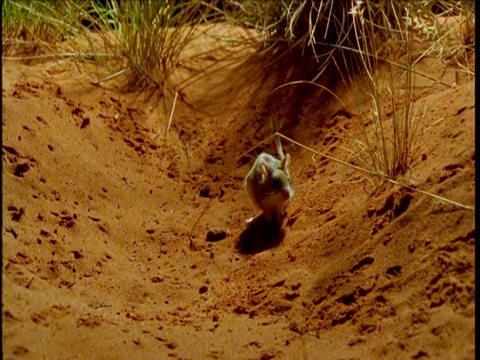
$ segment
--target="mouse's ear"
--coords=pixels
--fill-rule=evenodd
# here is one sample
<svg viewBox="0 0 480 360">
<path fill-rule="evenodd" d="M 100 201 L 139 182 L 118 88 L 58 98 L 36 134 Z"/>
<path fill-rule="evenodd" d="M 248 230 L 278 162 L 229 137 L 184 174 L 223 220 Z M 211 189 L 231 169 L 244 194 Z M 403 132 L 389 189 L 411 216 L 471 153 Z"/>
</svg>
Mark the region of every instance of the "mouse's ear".
<svg viewBox="0 0 480 360">
<path fill-rule="evenodd" d="M 266 165 L 265 164 L 261 164 L 260 166 L 261 174 L 261 183 L 264 184 L 267 182 L 270 176 L 270 173 Z"/>
<path fill-rule="evenodd" d="M 282 159 L 281 163 L 283 171 L 289 172 L 288 171 L 288 170 L 290 162 L 290 155 L 288 154 L 287 153 L 283 159 Z"/>
</svg>

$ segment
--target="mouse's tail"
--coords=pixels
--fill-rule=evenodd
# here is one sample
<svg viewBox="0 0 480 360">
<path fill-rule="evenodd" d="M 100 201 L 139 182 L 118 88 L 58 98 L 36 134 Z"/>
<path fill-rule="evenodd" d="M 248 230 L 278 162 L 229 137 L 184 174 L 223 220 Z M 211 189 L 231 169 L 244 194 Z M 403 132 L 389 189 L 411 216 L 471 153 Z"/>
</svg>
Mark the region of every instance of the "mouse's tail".
<svg viewBox="0 0 480 360">
<path fill-rule="evenodd" d="M 276 137 L 275 135 L 275 140 L 278 154 L 282 160 L 285 158 L 282 147 L 281 142 L 281 138 L 277 135 Z M 276 133 L 277 131 L 277 125 L 275 117 L 272 116 L 270 119 L 270 122 L 273 133 Z"/>
</svg>

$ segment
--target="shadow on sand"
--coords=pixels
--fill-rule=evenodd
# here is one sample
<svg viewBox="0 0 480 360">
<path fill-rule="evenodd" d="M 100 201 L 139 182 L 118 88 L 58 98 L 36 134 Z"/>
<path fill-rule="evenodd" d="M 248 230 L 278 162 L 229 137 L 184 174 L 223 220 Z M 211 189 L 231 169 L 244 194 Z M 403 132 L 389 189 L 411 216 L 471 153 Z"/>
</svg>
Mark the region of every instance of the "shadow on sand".
<svg viewBox="0 0 480 360">
<path fill-rule="evenodd" d="M 280 223 L 268 221 L 264 213 L 255 218 L 252 222 L 248 224 L 246 229 L 242 232 L 236 245 L 236 249 L 241 253 L 246 254 L 254 254 L 276 247 L 282 242 L 285 236 L 284 229 L 283 231 Z"/>
</svg>

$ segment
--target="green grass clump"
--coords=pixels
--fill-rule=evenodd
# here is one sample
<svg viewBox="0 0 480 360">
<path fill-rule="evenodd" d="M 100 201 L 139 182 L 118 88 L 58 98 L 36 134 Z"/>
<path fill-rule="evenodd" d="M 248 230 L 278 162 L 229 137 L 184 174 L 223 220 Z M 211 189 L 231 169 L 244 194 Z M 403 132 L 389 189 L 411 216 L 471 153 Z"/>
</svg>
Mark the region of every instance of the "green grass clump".
<svg viewBox="0 0 480 360">
<path fill-rule="evenodd" d="M 219 11 L 214 2 L 206 2 L 198 0 L 169 1 L 165 0 L 148 1 L 126 0 L 122 1 L 72 0 L 59 1 L 19 0 L 5 0 L 2 4 L 3 25 L 2 30 L 3 37 L 2 48 L 4 57 L 13 54 L 31 55 L 46 54 L 59 57 L 72 57 L 81 62 L 95 60 L 97 64 L 104 67 L 108 75 L 103 80 L 110 79 L 116 75 L 125 74 L 130 85 L 163 87 L 167 78 L 178 62 L 179 55 L 192 39 L 200 35 L 202 31 L 197 31 L 199 25 L 207 23 L 211 18 L 218 18 Z M 66 47 L 71 51 L 65 52 Z"/>
<path fill-rule="evenodd" d="M 46 1 L 24 0 L 15 1 L 11 0 L 6 0 L 2 2 L 2 56 L 9 55 L 20 55 L 27 56 L 36 55 L 53 51 L 58 44 L 76 32 L 76 28 L 75 24 L 78 20 L 78 14 L 71 8 L 71 2 L 67 1 L 45 0 Z M 87 1 L 77 1 L 74 8 L 83 8 L 87 6 Z"/>
<path fill-rule="evenodd" d="M 117 66 L 128 71 L 131 83 L 135 85 L 153 85 L 162 89 L 168 76 L 177 65 L 180 54 L 193 39 L 201 34 L 197 27 L 216 15 L 216 7 L 197 0 L 187 1 L 143 1 L 127 0 L 118 4 L 114 1 L 108 2 L 106 8 L 96 7 L 95 11 L 102 15 L 94 24 L 102 30 L 98 33 L 104 37 L 104 43 L 108 45 L 108 50 L 115 54 L 117 59 L 123 60 Z M 113 33 L 114 42 L 112 43 L 106 35 Z"/>
</svg>

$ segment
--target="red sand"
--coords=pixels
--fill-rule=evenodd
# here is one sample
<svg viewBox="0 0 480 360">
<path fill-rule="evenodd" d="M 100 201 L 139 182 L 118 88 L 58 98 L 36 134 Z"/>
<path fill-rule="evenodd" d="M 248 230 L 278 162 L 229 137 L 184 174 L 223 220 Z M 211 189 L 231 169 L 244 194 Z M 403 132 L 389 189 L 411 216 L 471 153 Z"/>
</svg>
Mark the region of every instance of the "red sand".
<svg viewBox="0 0 480 360">
<path fill-rule="evenodd" d="M 280 132 L 307 146 L 346 161 L 354 161 L 351 134 L 360 135 L 360 122 L 356 114 L 349 114 L 325 91 L 305 85 L 289 86 L 268 97 L 269 92 L 286 81 L 301 78 L 294 65 L 280 70 L 248 51 L 232 62 L 215 62 L 215 54 L 188 61 L 175 74 L 177 81 L 196 74 L 189 67 L 212 65 L 213 72 L 184 88 L 178 99 L 168 137 L 164 137 L 173 95 L 166 96 L 167 111 L 157 93 L 124 92 L 116 80 L 94 87 L 72 62 L 31 64 L 3 61 L 3 174 L 3 290 L 2 307 L 4 359 L 159 359 L 164 358 L 199 359 L 420 359 L 474 359 L 474 259 L 475 237 L 474 212 L 386 182 L 375 190 L 365 174 L 316 155 L 283 140 L 284 148 L 292 157 L 291 173 L 295 196 L 289 204 L 282 231 L 273 237 L 246 229 L 245 219 L 257 214 L 243 187 L 243 180 L 260 149 L 275 153 L 273 140 L 246 156 L 238 157 L 270 135 L 269 115 L 276 114 Z M 453 88 L 423 79 L 415 100 L 428 102 L 425 136 L 413 169 L 415 187 L 470 206 L 474 204 L 475 168 L 474 125 L 474 79 L 459 78 L 454 68 L 444 71 L 436 60 L 418 65 Z M 323 82 L 354 110 L 352 94 L 334 77 Z M 205 241 L 209 230 L 225 231 L 228 237 L 215 243 Z"/>
</svg>

